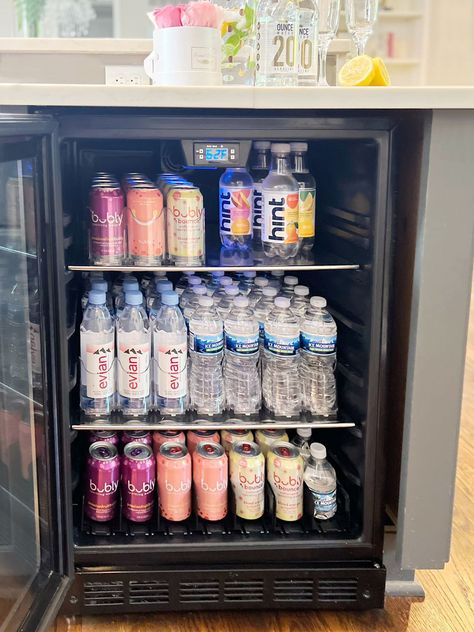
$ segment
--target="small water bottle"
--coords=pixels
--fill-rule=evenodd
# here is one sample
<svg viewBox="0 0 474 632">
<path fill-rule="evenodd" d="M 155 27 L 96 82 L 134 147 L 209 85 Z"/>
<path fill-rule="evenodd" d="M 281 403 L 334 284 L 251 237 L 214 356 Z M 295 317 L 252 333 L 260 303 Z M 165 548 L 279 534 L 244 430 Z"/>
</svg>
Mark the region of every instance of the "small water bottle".
<svg viewBox="0 0 474 632">
<path fill-rule="evenodd" d="M 253 308 L 262 295 L 262 291 L 264 287 L 268 286 L 269 282 L 268 278 L 262 277 L 255 277 L 254 284 L 249 294 L 248 293 L 249 303 L 250 307 Z"/>
<path fill-rule="evenodd" d="M 261 348 L 263 349 L 264 343 L 265 322 L 268 315 L 274 306 L 274 301 L 277 295 L 277 288 L 267 286 L 262 288 L 262 294 L 260 298 L 256 303 L 254 309 L 254 313 L 259 325 L 259 340 Z"/>
<path fill-rule="evenodd" d="M 188 286 L 188 282 L 189 280 L 192 276 L 196 276 L 194 272 L 188 271 L 190 272 L 183 272 L 185 273 L 181 276 L 176 285 L 175 290 L 178 293 L 179 297 Z"/>
<path fill-rule="evenodd" d="M 231 310 L 235 297 L 239 295 L 239 289 L 236 285 L 232 285 L 225 288 L 225 295 L 217 302 L 216 306 L 219 316 L 222 318 L 223 322 Z"/>
<path fill-rule="evenodd" d="M 150 381 L 151 335 L 149 321 L 143 305 L 143 297 L 140 291 L 130 291 L 125 294 L 125 305 L 117 320 L 117 341 L 118 407 L 125 415 L 138 416 L 147 414 L 150 407 Z"/>
<path fill-rule="evenodd" d="M 104 292 L 91 290 L 80 328 L 80 340 L 81 356 L 80 360 L 81 374 L 80 403 L 81 408 L 85 413 L 93 415 L 105 415 L 110 413 L 114 407 L 115 385 L 115 333 L 113 321 L 109 310 L 106 304 L 106 296 Z"/>
<path fill-rule="evenodd" d="M 224 276 L 219 279 L 219 286 L 212 295 L 216 305 L 221 298 L 222 298 L 226 295 L 225 292 L 225 288 L 233 286 L 233 282 L 231 277 L 227 276 Z"/>
<path fill-rule="evenodd" d="M 181 295 L 179 301 L 180 308 L 184 310 L 186 303 L 193 295 L 193 288 L 198 285 L 202 285 L 202 279 L 197 276 L 191 276 L 188 280 L 188 285 Z"/>
<path fill-rule="evenodd" d="M 111 293 L 108 290 L 108 285 L 107 281 L 103 280 L 95 280 L 95 279 L 91 281 L 91 290 L 103 292 L 106 294 L 106 304 L 111 314 L 112 318 L 114 318 L 115 313 L 113 305 L 113 301 Z"/>
<path fill-rule="evenodd" d="M 264 348 L 262 378 L 262 385 L 264 405 L 272 413 L 280 416 L 291 417 L 299 415 L 301 410 L 301 390 L 298 373 L 300 337 L 299 322 L 290 309 L 290 300 L 285 297 L 275 297 L 274 307 L 267 316 L 264 325 Z"/>
<path fill-rule="evenodd" d="M 139 291 L 139 285 L 137 280 L 133 277 L 134 278 L 125 279 L 123 282 L 121 291 L 117 295 L 115 299 L 115 309 L 116 317 L 118 318 L 125 305 L 125 294 L 129 292 L 135 291 Z M 142 298 L 143 301 L 143 295 Z"/>
<path fill-rule="evenodd" d="M 247 248 L 251 246 L 253 232 L 252 221 L 252 208 L 253 180 L 246 168 L 240 167 L 226 168 L 219 182 L 219 223 L 221 243 L 225 248 L 240 247 Z"/>
<path fill-rule="evenodd" d="M 234 298 L 233 306 L 224 322 L 225 343 L 224 378 L 226 401 L 226 407 L 239 415 L 249 415 L 257 413 L 261 406 L 261 390 L 259 373 L 257 364 L 259 356 L 259 330 L 258 323 L 252 311 L 249 307 L 249 299 L 245 296 L 238 296 Z"/>
<path fill-rule="evenodd" d="M 214 292 L 219 288 L 220 284 L 220 280 L 225 274 L 225 272 L 221 270 L 216 270 L 211 273 L 211 279 L 207 285 L 208 295 L 213 297 Z"/>
<path fill-rule="evenodd" d="M 172 282 L 166 279 L 158 278 L 150 285 L 146 294 L 146 305 L 148 310 L 150 310 L 152 306 L 155 299 L 160 296 L 161 293 L 165 291 L 173 291 L 173 286 Z"/>
<path fill-rule="evenodd" d="M 309 306 L 309 287 L 302 285 L 296 285 L 293 292 L 293 296 L 291 299 L 291 309 L 294 314 L 300 319 L 302 319 L 306 311 Z"/>
<path fill-rule="evenodd" d="M 186 303 L 185 307 L 182 311 L 184 317 L 185 323 L 187 328 L 189 328 L 189 322 L 190 318 L 199 305 L 199 297 L 207 295 L 207 290 L 204 284 L 200 285 L 195 285 L 193 288 L 193 294 Z"/>
<path fill-rule="evenodd" d="M 300 454 L 303 457 L 305 468 L 310 458 L 310 444 L 311 440 L 312 432 L 311 428 L 298 428 L 295 435 L 291 441 L 292 444 L 296 446 L 299 450 Z"/>
<path fill-rule="evenodd" d="M 224 340 L 223 329 L 223 323 L 214 306 L 212 297 L 202 295 L 199 299 L 199 306 L 194 312 L 189 322 L 189 346 L 191 362 L 190 375 L 190 404 L 192 409 L 196 410 L 199 414 L 218 415 L 222 412 L 224 403 L 224 392 L 222 364 Z"/>
<path fill-rule="evenodd" d="M 154 294 L 149 296 L 147 301 L 148 305 L 148 311 L 150 320 L 154 320 L 161 306 L 161 298 L 163 293 L 173 291 L 173 287 L 172 282 L 162 279 L 157 282 L 155 288 Z"/>
<path fill-rule="evenodd" d="M 301 321 L 301 361 L 300 370 L 304 409 L 317 416 L 327 417 L 337 413 L 337 400 L 335 375 L 336 357 L 337 327 L 333 318 L 326 308 L 326 298 L 315 296 L 310 299 L 310 305 Z"/>
<path fill-rule="evenodd" d="M 153 325 L 154 381 L 154 400 L 157 408 L 162 415 L 175 415 L 182 414 L 186 411 L 188 386 L 187 379 L 187 330 L 182 313 L 178 306 L 179 298 L 176 292 L 167 291 L 162 294 L 161 305 Z"/>
<path fill-rule="evenodd" d="M 241 293 L 246 296 L 250 293 L 254 285 L 255 280 L 256 276 L 256 271 L 243 271 L 243 279 L 241 279 L 238 285 Z"/>
<path fill-rule="evenodd" d="M 299 281 L 297 276 L 292 275 L 285 275 L 283 278 L 283 285 L 280 292 L 280 295 L 285 296 L 292 299 L 294 291 L 294 288 L 298 285 Z"/>
<path fill-rule="evenodd" d="M 337 510 L 337 480 L 335 471 L 331 464 L 326 460 L 327 454 L 325 446 L 320 443 L 312 443 L 310 447 L 310 457 L 305 470 L 303 478 L 306 485 L 311 493 L 311 511 L 314 517 L 319 520 L 326 520 L 332 518 L 335 514 Z"/>
</svg>

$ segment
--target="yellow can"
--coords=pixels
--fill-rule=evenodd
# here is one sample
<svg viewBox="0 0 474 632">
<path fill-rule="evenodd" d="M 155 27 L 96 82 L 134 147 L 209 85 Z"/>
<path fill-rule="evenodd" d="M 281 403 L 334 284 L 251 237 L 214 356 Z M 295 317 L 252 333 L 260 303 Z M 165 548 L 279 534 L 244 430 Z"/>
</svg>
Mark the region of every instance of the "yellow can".
<svg viewBox="0 0 474 632">
<path fill-rule="evenodd" d="M 297 447 L 287 442 L 278 442 L 273 444 L 267 456 L 267 476 L 275 497 L 275 509 L 277 518 L 284 521 L 291 522 L 303 517 L 303 483 L 304 463 Z"/>
<path fill-rule="evenodd" d="M 271 445 L 276 441 L 281 441 L 288 442 L 289 440 L 288 434 L 284 430 L 276 429 L 264 429 L 262 430 L 257 430 L 255 437 L 256 442 L 260 447 L 264 456 L 266 457 Z"/>
<path fill-rule="evenodd" d="M 253 442 L 254 438 L 253 434 L 251 430 L 233 429 L 226 430 L 221 430 L 221 443 L 225 449 L 225 453 L 229 456 L 230 451 L 233 444 L 238 441 L 246 441 Z"/>
<path fill-rule="evenodd" d="M 265 459 L 258 445 L 250 441 L 237 441 L 232 446 L 229 456 L 229 476 L 235 499 L 235 512 L 238 517 L 249 520 L 254 520 L 262 517 L 265 507 Z"/>
</svg>

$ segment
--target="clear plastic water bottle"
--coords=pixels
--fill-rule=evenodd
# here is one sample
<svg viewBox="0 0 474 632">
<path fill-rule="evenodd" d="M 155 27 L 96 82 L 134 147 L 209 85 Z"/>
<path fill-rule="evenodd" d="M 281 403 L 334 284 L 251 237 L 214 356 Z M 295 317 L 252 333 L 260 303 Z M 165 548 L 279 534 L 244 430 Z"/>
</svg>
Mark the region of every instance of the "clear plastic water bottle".
<svg viewBox="0 0 474 632">
<path fill-rule="evenodd" d="M 234 285 L 232 285 L 225 288 L 225 295 L 217 302 L 216 307 L 219 315 L 222 319 L 224 321 L 232 307 L 233 303 L 235 297 L 239 295 L 239 288 Z"/>
<path fill-rule="evenodd" d="M 294 287 L 299 283 L 298 277 L 291 275 L 285 275 L 283 278 L 283 283 L 280 294 L 287 297 L 291 299 L 293 298 Z"/>
<path fill-rule="evenodd" d="M 337 412 L 337 398 L 335 374 L 336 358 L 337 328 L 335 321 L 326 308 L 326 298 L 315 296 L 310 299 L 310 305 L 301 321 L 301 361 L 300 370 L 304 409 L 315 415 L 327 417 L 333 415 Z"/>
<path fill-rule="evenodd" d="M 301 320 L 309 306 L 309 294 L 310 292 L 308 287 L 303 285 L 296 285 L 294 288 L 293 296 L 291 299 L 291 309 L 294 314 Z"/>
<path fill-rule="evenodd" d="M 253 240 L 254 248 L 261 248 L 262 205 L 262 182 L 268 174 L 270 166 L 270 151 L 271 143 L 268 141 L 254 141 L 253 146 L 254 151 L 251 166 L 250 173 L 254 182 L 252 202 L 253 218 Z"/>
<path fill-rule="evenodd" d="M 260 0 L 257 6 L 256 17 L 256 71 L 255 82 L 257 86 L 296 86 L 298 82 L 299 16 L 299 6 L 297 0 Z"/>
<path fill-rule="evenodd" d="M 252 308 L 256 305 L 257 301 L 261 298 L 263 289 L 264 287 L 268 286 L 269 282 L 268 278 L 262 277 L 255 278 L 253 287 L 248 295 L 250 307 Z"/>
<path fill-rule="evenodd" d="M 247 296 L 253 288 L 256 277 L 256 271 L 243 271 L 243 277 L 238 284 L 240 291 L 243 295 Z"/>
<path fill-rule="evenodd" d="M 228 286 L 229 287 L 233 286 L 233 282 L 231 277 L 227 276 L 222 276 L 219 281 L 219 286 L 213 294 L 213 299 L 214 297 L 215 305 L 222 298 L 226 295 L 225 290 Z"/>
<path fill-rule="evenodd" d="M 216 270 L 211 273 L 211 279 L 206 285 L 208 292 L 208 296 L 213 296 L 214 292 L 219 288 L 220 284 L 220 278 L 224 276 L 225 272 L 221 270 Z"/>
<path fill-rule="evenodd" d="M 249 307 L 249 299 L 244 296 L 237 296 L 234 300 L 233 306 L 224 322 L 225 343 L 224 376 L 226 403 L 227 408 L 233 410 L 234 414 L 243 415 L 249 415 L 257 413 L 261 406 L 261 389 L 259 371 L 257 366 L 259 357 L 259 330 L 258 323 L 252 311 Z"/>
<path fill-rule="evenodd" d="M 109 310 L 106 304 L 106 294 L 103 292 L 91 290 L 80 328 L 80 345 L 81 353 L 80 364 L 81 370 L 80 405 L 82 410 L 88 414 L 95 415 L 109 414 L 113 410 L 115 399 L 115 335 L 114 324 Z"/>
<path fill-rule="evenodd" d="M 326 449 L 324 445 L 319 443 L 312 443 L 310 447 L 310 457 L 305 470 L 303 478 L 304 482 L 310 490 L 312 499 L 311 508 L 314 518 L 321 520 L 326 520 L 332 518 L 335 514 L 337 510 L 337 479 L 335 471 L 331 464 L 326 460 L 327 454 Z"/>
<path fill-rule="evenodd" d="M 130 273 L 119 273 L 115 278 L 111 288 L 112 295 L 114 302 L 118 295 L 122 293 L 123 286 L 123 282 L 127 280 L 137 280 L 135 276 Z"/>
<path fill-rule="evenodd" d="M 264 325 L 264 347 L 262 377 L 262 385 L 264 405 L 272 413 L 280 416 L 291 417 L 299 415 L 301 408 L 301 389 L 299 381 L 299 355 L 300 337 L 299 322 L 290 309 L 290 300 L 285 297 L 275 297 L 274 307 L 267 316 Z"/>
<path fill-rule="evenodd" d="M 313 248 L 315 235 L 315 225 L 316 183 L 314 178 L 307 167 L 306 156 L 308 148 L 308 144 L 304 142 L 295 142 L 290 144 L 292 153 L 292 168 L 293 174 L 298 183 L 299 187 L 298 229 L 300 242 L 303 250 L 307 251 Z M 305 2 L 312 2 L 312 0 L 302 0 Z"/>
<path fill-rule="evenodd" d="M 193 295 L 193 288 L 198 285 L 202 284 L 201 278 L 197 276 L 191 276 L 188 280 L 188 286 L 183 292 L 180 297 L 179 302 L 181 309 L 184 309 L 186 303 Z"/>
<path fill-rule="evenodd" d="M 214 306 L 212 297 L 202 296 L 199 300 L 199 306 L 194 312 L 189 323 L 189 346 L 191 363 L 190 372 L 190 406 L 200 414 L 217 415 L 222 412 L 224 403 L 224 390 L 222 364 L 224 340 L 223 323 Z"/>
<path fill-rule="evenodd" d="M 195 310 L 199 305 L 199 297 L 207 295 L 207 290 L 204 284 L 193 286 L 193 294 L 186 303 L 186 304 L 182 311 L 185 322 L 187 329 L 189 326 L 189 322 L 190 318 Z"/>
<path fill-rule="evenodd" d="M 126 279 L 123 281 L 122 288 L 120 292 L 115 299 L 115 312 L 118 318 L 124 307 L 125 303 L 125 294 L 129 292 L 135 291 L 139 291 L 139 285 L 137 280 L 133 276 L 133 278 Z M 143 301 L 143 294 L 142 299 Z"/>
<path fill-rule="evenodd" d="M 227 248 L 238 247 L 247 248 L 251 246 L 253 232 L 252 225 L 252 208 L 253 182 L 252 178 L 246 169 L 242 167 L 226 169 L 219 181 L 219 222 L 221 243 Z"/>
<path fill-rule="evenodd" d="M 261 348 L 263 348 L 264 342 L 265 322 L 269 313 L 274 309 L 274 301 L 277 295 L 277 289 L 275 288 L 267 286 L 262 288 L 262 292 L 261 296 L 257 301 L 254 307 L 254 313 L 259 325 L 259 339 Z"/>
<path fill-rule="evenodd" d="M 154 319 L 158 311 L 161 306 L 161 297 L 164 292 L 173 291 L 173 286 L 172 282 L 164 279 L 161 279 L 156 282 L 154 292 L 149 294 L 147 301 L 147 306 L 150 319 Z"/>
<path fill-rule="evenodd" d="M 184 273 L 180 278 L 176 284 L 175 291 L 178 293 L 179 297 L 188 286 L 189 278 L 196 276 L 194 272 L 188 271 L 190 272 L 184 272 Z"/>
<path fill-rule="evenodd" d="M 319 15 L 318 6 L 316 0 L 300 0 L 298 4 L 299 8 L 299 27 L 298 72 L 298 86 L 315 86 L 317 78 L 317 61 L 318 31 Z"/>
<path fill-rule="evenodd" d="M 186 411 L 188 386 L 187 375 L 187 330 L 182 313 L 178 306 L 179 298 L 177 293 L 168 291 L 162 294 L 161 301 L 161 306 L 153 325 L 154 382 L 154 398 L 155 404 L 161 414 L 172 415 L 182 414 Z"/>
<path fill-rule="evenodd" d="M 285 143 L 274 143 L 271 147 L 272 160 L 270 172 L 262 184 L 262 243 L 265 254 L 270 257 L 278 256 L 284 259 L 288 259 L 297 255 L 299 247 L 298 228 L 298 207 L 299 191 L 298 184 L 291 172 L 290 159 L 290 145 Z"/>
<path fill-rule="evenodd" d="M 151 334 L 149 322 L 146 312 L 143 306 L 143 297 L 140 291 L 130 291 L 125 294 L 125 305 L 117 320 L 117 339 L 118 407 L 125 415 L 136 416 L 148 414 L 150 406 L 150 386 Z"/>
<path fill-rule="evenodd" d="M 310 444 L 311 440 L 312 432 L 311 428 L 298 428 L 291 442 L 294 445 L 298 448 L 301 455 L 304 461 L 305 468 L 310 458 Z"/>
<path fill-rule="evenodd" d="M 91 281 L 91 290 L 96 291 L 104 292 L 106 295 L 106 304 L 110 312 L 112 317 L 114 317 L 115 313 L 113 305 L 113 301 L 111 293 L 108 290 L 108 285 L 107 281 L 103 280 L 95 280 L 95 279 Z"/>
</svg>

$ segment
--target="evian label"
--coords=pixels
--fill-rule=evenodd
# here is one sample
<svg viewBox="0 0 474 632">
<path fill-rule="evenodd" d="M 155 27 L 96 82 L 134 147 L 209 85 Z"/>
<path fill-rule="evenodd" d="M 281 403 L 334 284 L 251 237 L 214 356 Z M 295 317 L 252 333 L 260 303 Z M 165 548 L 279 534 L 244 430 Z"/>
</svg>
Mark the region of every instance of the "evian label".
<svg viewBox="0 0 474 632">
<path fill-rule="evenodd" d="M 118 341 L 118 388 L 119 394 L 123 397 L 131 399 L 138 399 L 148 397 L 150 393 L 150 378 L 149 374 L 150 352 L 150 344 L 149 340 L 144 343 L 137 343 L 137 332 L 121 332 Z"/>
<path fill-rule="evenodd" d="M 101 340 L 97 340 L 98 337 L 103 338 L 103 334 L 98 335 L 93 332 L 81 334 L 87 337 L 85 345 L 86 357 L 82 359 L 86 369 L 86 375 L 87 397 L 97 399 L 106 398 L 112 396 L 115 390 L 114 369 L 114 359 L 115 353 L 114 336 L 113 331 L 108 341 Z"/>
<path fill-rule="evenodd" d="M 186 341 L 174 344 L 168 343 L 164 338 L 163 332 L 155 332 L 153 346 L 154 344 L 156 364 L 155 368 L 157 373 L 155 376 L 155 383 L 158 389 L 158 396 L 166 398 L 180 398 L 186 395 L 187 391 L 187 345 Z"/>
<path fill-rule="evenodd" d="M 272 191 L 263 189 L 262 220 L 262 241 L 268 243 L 277 245 L 286 244 L 293 244 L 298 242 L 298 215 L 299 195 L 299 191 Z"/>
</svg>

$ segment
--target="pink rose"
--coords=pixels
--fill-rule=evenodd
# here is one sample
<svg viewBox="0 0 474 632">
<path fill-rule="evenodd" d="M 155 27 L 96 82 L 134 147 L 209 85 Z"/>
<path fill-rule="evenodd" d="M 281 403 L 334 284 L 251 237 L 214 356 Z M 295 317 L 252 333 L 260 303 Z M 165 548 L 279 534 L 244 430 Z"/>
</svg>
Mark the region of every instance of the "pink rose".
<svg viewBox="0 0 474 632">
<path fill-rule="evenodd" d="M 182 24 L 184 26 L 194 26 L 207 27 L 219 29 L 221 25 L 223 16 L 223 10 L 222 8 L 207 1 L 200 1 L 198 0 L 183 6 L 181 18 Z"/>
<path fill-rule="evenodd" d="M 167 5 L 161 8 L 157 8 L 147 14 L 154 25 L 157 29 L 182 26 L 182 12 L 185 5 Z"/>
</svg>

